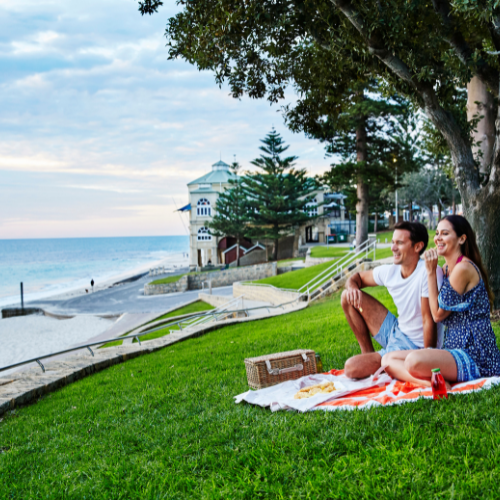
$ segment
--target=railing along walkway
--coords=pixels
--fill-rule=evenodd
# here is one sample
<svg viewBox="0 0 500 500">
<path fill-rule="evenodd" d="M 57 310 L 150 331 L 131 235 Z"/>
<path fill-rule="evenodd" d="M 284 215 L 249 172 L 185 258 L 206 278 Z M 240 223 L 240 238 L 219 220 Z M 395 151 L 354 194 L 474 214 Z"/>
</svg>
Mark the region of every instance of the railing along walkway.
<svg viewBox="0 0 500 500">
<path fill-rule="evenodd" d="M 27 360 L 0 368 L 0 372 L 12 369 L 35 362 L 46 372 L 42 360 L 60 355 L 85 349 L 94 357 L 92 347 L 105 345 L 107 343 L 119 340 L 134 339 L 141 345 L 140 337 L 177 325 L 180 331 L 184 331 L 189 328 L 199 326 L 211 322 L 216 322 L 241 313 L 248 315 L 249 311 L 266 310 L 270 313 L 271 309 L 281 309 L 285 310 L 285 306 L 293 304 L 304 300 L 309 301 L 313 293 L 330 280 L 334 280 L 337 276 L 341 276 L 349 266 L 353 265 L 360 256 L 364 254 L 366 259 L 372 251 L 375 259 L 376 247 L 377 242 L 372 240 L 368 239 L 357 248 L 351 251 L 339 260 L 316 276 L 298 290 L 288 290 L 298 292 L 299 296 L 292 300 L 276 305 L 265 305 L 249 308 L 244 308 L 228 311 L 228 307 L 243 299 L 243 295 L 236 298 L 212 311 L 208 311 L 177 320 L 171 321 L 167 319 L 163 322 L 159 323 L 155 320 L 155 327 L 129 335 L 100 340 L 96 342 L 84 344 Z"/>
</svg>

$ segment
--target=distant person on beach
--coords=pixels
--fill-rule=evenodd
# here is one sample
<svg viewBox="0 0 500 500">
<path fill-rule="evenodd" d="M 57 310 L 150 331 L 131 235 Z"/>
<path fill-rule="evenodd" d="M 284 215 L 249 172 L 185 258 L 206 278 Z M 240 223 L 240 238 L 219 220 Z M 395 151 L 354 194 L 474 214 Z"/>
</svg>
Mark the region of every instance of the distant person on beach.
<svg viewBox="0 0 500 500">
<path fill-rule="evenodd" d="M 435 321 L 443 323 L 448 328 L 444 348 L 413 351 L 390 352 L 383 357 L 382 364 L 388 364 L 387 372 L 392 376 L 401 380 L 429 387 L 432 369 L 439 368 L 446 382 L 463 382 L 480 378 L 500 375 L 500 352 L 497 346 L 495 334 L 491 326 L 490 313 L 494 299 L 477 245 L 475 235 L 469 223 L 464 217 L 457 215 L 449 215 L 439 222 L 434 240 L 436 247 L 425 252 L 425 263 L 428 282 L 429 302 L 432 315 Z M 438 293 L 437 263 L 439 256 L 444 257 L 446 263 L 444 267 L 444 282 Z"/>
<path fill-rule="evenodd" d="M 392 351 L 415 350 L 425 347 L 435 347 L 442 344 L 442 328 L 437 328 L 430 311 L 426 265 L 420 258 L 428 245 L 428 231 L 422 223 L 405 221 L 396 224 L 393 235 L 391 248 L 394 258 L 394 264 L 378 266 L 372 270 L 357 273 L 348 279 L 341 297 L 341 304 L 348 322 L 361 348 L 361 354 L 349 358 L 345 364 L 345 375 L 350 378 L 364 378 L 374 373 L 381 367 L 382 357 Z M 398 318 L 377 300 L 361 289 L 385 285 L 395 304 L 398 312 Z M 439 267 L 436 276 L 437 287 L 442 283 L 442 271 Z M 376 352 L 373 346 L 372 337 L 384 348 Z"/>
<path fill-rule="evenodd" d="M 92 278 L 90 283 L 92 288 L 92 293 L 93 291 L 94 285 L 94 281 Z"/>
</svg>

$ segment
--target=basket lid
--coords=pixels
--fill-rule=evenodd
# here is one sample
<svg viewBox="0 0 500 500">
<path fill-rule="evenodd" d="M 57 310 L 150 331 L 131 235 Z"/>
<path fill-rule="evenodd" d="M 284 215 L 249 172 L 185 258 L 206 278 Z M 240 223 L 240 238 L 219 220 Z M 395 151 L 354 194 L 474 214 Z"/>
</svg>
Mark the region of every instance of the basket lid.
<svg viewBox="0 0 500 500">
<path fill-rule="evenodd" d="M 295 350 L 277 353 L 265 355 L 260 356 L 251 358 L 246 358 L 245 361 L 254 362 L 254 363 L 259 362 L 264 362 L 268 360 L 273 360 L 287 358 L 295 356 L 300 356 L 305 353 L 306 355 L 310 354 L 314 355 L 316 351 L 309 349 L 299 349 Z"/>
</svg>

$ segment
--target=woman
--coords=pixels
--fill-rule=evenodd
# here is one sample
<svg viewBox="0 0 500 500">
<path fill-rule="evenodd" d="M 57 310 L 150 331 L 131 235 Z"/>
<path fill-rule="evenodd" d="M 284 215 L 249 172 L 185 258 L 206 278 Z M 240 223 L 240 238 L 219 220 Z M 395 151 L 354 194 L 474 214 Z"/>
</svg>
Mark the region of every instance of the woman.
<svg viewBox="0 0 500 500">
<path fill-rule="evenodd" d="M 436 247 L 425 252 L 424 256 L 428 278 L 430 309 L 435 322 L 443 322 L 448 328 L 443 349 L 426 349 L 411 351 L 399 351 L 386 354 L 382 360 L 382 365 L 388 365 L 385 371 L 395 378 L 424 386 L 430 386 L 432 368 L 440 368 L 443 376 L 447 382 L 462 382 L 479 378 L 500 375 L 500 354 L 490 320 L 490 309 L 494 298 L 489 286 L 487 275 L 482 264 L 474 233 L 469 223 L 464 217 L 452 215 L 446 217 L 439 222 L 434 240 Z M 436 269 L 439 256 L 443 256 L 446 262 L 444 269 L 444 281 L 439 293 L 437 288 Z"/>
</svg>

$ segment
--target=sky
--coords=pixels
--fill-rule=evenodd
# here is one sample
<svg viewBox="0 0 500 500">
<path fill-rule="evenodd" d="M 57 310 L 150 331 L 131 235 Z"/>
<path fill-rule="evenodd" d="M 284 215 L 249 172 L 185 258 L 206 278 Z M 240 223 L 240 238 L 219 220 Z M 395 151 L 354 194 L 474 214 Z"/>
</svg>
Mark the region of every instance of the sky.
<svg viewBox="0 0 500 500">
<path fill-rule="evenodd" d="M 227 87 L 219 88 L 211 72 L 201 72 L 182 60 L 169 61 L 164 33 L 167 20 L 177 9 L 175 2 L 169 1 L 153 16 L 141 16 L 134 0 L 0 0 L 0 188 L 0 239 L 174 235 L 186 234 L 187 217 L 174 211 L 188 202 L 187 183 L 206 173 L 219 158 L 230 164 L 235 157 L 245 170 L 251 168 L 250 161 L 259 155 L 259 142 L 274 126 L 290 146 L 289 153 L 298 156 L 297 167 L 306 168 L 312 175 L 326 171 L 330 163 L 321 144 L 286 129 L 278 106 L 270 106 L 266 100 L 232 99 Z M 296 97 L 291 89 L 282 104 L 293 102 Z"/>
</svg>

